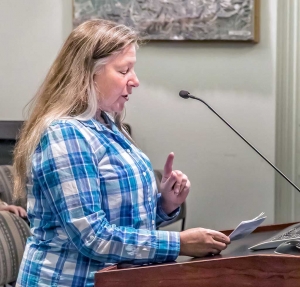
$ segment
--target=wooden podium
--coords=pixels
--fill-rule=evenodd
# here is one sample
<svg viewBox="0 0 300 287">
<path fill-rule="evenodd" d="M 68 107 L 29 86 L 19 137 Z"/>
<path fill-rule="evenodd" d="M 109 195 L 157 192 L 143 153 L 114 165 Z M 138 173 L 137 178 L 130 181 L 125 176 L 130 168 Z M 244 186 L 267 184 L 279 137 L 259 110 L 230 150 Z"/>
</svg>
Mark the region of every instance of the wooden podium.
<svg viewBox="0 0 300 287">
<path fill-rule="evenodd" d="M 95 275 L 95 287 L 136 287 L 152 287 L 156 286 L 173 287 L 192 287 L 196 286 L 215 287 L 240 287 L 244 286 L 265 287 L 300 287 L 300 256 L 282 255 L 276 255 L 273 249 L 254 251 L 247 250 L 249 247 L 273 236 L 278 232 L 291 224 L 285 224 L 260 227 L 253 233 L 245 238 L 232 242 L 220 255 L 201 258 L 193 258 L 180 256 L 175 262 L 160 264 L 156 264 L 144 266 L 120 265 L 99 271 Z M 228 231 L 223 232 L 228 234 Z"/>
</svg>

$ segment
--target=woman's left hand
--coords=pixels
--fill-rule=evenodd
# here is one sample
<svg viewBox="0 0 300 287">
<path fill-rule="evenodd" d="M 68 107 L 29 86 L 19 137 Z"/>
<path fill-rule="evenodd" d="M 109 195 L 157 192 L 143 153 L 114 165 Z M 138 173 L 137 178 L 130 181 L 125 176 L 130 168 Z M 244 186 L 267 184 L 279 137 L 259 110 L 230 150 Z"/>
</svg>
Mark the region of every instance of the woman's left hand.
<svg viewBox="0 0 300 287">
<path fill-rule="evenodd" d="M 189 192 L 191 184 L 187 176 L 177 169 L 173 171 L 173 167 L 174 153 L 170 153 L 167 159 L 165 164 L 161 184 L 160 182 L 160 187 L 162 203 L 162 207 L 165 212 L 169 214 L 181 205 L 185 200 Z"/>
<path fill-rule="evenodd" d="M 7 211 L 15 214 L 20 217 L 26 218 L 27 217 L 27 213 L 21 206 L 11 205 L 0 205 L 0 211 Z"/>
</svg>

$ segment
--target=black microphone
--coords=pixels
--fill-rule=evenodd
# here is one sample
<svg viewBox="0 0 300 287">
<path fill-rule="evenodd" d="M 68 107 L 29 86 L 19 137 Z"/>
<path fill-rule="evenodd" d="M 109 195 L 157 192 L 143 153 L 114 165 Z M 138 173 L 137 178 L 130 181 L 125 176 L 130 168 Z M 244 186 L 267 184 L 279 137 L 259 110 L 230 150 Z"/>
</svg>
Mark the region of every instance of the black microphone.
<svg viewBox="0 0 300 287">
<path fill-rule="evenodd" d="M 300 192 L 300 189 L 286 176 L 274 165 L 264 156 L 251 144 L 238 132 L 225 120 L 212 108 L 204 101 L 203 100 L 192 95 L 187 91 L 183 90 L 182 89 L 179 93 L 180 97 L 186 99 L 190 98 L 195 99 L 203 103 L 204 104 L 214 113 L 229 127 L 241 138 L 257 153 L 270 165 L 283 177 L 295 188 Z"/>
</svg>

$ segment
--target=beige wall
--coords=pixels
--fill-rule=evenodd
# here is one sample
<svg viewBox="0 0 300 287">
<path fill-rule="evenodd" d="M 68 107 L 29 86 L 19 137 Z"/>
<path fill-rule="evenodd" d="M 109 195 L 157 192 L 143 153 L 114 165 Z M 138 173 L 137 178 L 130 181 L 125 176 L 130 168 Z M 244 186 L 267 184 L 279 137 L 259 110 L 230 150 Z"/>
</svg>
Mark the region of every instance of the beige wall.
<svg viewBox="0 0 300 287">
<path fill-rule="evenodd" d="M 275 143 L 275 100 L 276 30 L 277 0 L 263 0 L 261 4 L 261 40 L 259 44 L 239 43 L 178 43 L 174 42 L 150 43 L 139 49 L 136 71 L 140 79 L 140 86 L 132 95 L 127 107 L 127 121 L 132 126 L 134 138 L 150 158 L 155 168 L 162 168 L 169 151 L 175 151 L 175 168 L 180 169 L 189 175 L 192 185 L 191 193 L 188 200 L 188 210 L 187 227 L 201 226 L 216 229 L 226 229 L 235 227 L 241 220 L 253 218 L 263 210 L 267 215 L 267 224 L 274 221 L 274 171 L 206 107 L 198 101 L 179 99 L 178 92 L 182 89 L 188 90 L 193 94 L 202 98 L 239 131 L 270 160 L 274 163 Z M 16 0 L 2 0 L 0 6 L 1 25 L 0 66 L 0 120 L 15 120 L 22 119 L 22 109 L 34 93 L 66 37 L 72 29 L 72 4 L 70 0 L 31 0 L 30 4 Z"/>
<path fill-rule="evenodd" d="M 23 119 L 22 111 L 24 107 L 31 98 L 42 81 L 62 44 L 72 29 L 72 4 L 71 0 L 48 0 L 44 1 L 34 0 L 27 1 L 9 0 L 1 0 L 0 7 L 0 17 L 1 21 L 0 30 L 0 96 L 1 103 L 0 108 L 0 120 L 19 120 Z"/>
</svg>

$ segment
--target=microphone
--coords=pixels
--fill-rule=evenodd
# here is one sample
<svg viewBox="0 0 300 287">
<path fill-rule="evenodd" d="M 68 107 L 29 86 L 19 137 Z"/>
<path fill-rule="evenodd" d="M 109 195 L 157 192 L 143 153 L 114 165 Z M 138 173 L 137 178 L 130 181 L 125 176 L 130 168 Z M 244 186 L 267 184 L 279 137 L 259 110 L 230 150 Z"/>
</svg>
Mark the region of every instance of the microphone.
<svg viewBox="0 0 300 287">
<path fill-rule="evenodd" d="M 229 127 L 242 139 L 257 153 L 270 165 L 284 178 L 296 189 L 300 192 L 300 189 L 286 176 L 274 165 L 263 155 L 251 144 L 238 132 L 225 120 L 211 107 L 204 101 L 203 100 L 192 95 L 187 91 L 183 90 L 182 89 L 179 93 L 179 96 L 185 99 L 186 99 L 190 98 L 195 99 L 203 103 L 204 104 L 215 114 Z"/>
</svg>

